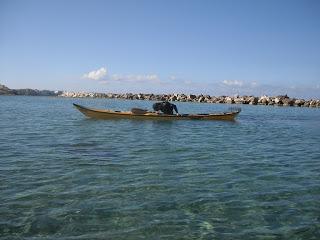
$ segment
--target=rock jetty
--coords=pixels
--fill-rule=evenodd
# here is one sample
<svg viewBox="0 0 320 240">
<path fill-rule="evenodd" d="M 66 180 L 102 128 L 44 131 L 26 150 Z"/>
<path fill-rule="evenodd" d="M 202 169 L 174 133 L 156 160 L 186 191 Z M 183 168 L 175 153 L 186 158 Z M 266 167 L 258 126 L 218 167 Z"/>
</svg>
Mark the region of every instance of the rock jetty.
<svg viewBox="0 0 320 240">
<path fill-rule="evenodd" d="M 106 93 L 66 92 L 62 92 L 58 97 L 83 98 L 104 98 L 115 99 L 138 100 L 167 101 L 190 102 L 216 103 L 237 104 L 263 105 L 286 106 L 309 107 L 320 107 L 320 100 L 307 100 L 295 98 L 291 98 L 287 95 L 273 96 L 262 96 L 258 97 L 252 96 L 219 96 L 201 95 L 188 94 L 190 95 L 182 94 L 146 94 L 138 93 L 140 94 L 126 93 L 124 94 Z"/>
<path fill-rule="evenodd" d="M 264 95 L 259 97 L 253 96 L 218 96 L 186 94 L 145 94 L 141 93 L 137 94 L 129 93 L 122 94 L 108 93 L 78 92 L 56 91 L 45 90 L 29 89 L 11 89 L 5 86 L 0 84 L 0 95 L 13 95 L 36 96 L 49 96 L 58 97 L 81 98 L 104 98 L 115 99 L 138 100 L 167 101 L 190 102 L 216 103 L 237 104 L 263 105 L 286 106 L 309 107 L 320 107 L 320 100 L 307 100 L 295 98 L 291 98 L 287 95 L 273 96 L 273 97 Z"/>
</svg>

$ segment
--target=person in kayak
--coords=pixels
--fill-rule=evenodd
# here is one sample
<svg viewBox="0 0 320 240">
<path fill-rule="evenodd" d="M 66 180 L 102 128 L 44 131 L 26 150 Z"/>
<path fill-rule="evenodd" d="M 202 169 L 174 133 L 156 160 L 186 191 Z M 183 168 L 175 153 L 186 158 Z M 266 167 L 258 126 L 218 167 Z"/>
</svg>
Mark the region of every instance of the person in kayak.
<svg viewBox="0 0 320 240">
<path fill-rule="evenodd" d="M 173 115 L 173 110 L 175 111 L 178 116 L 178 113 L 179 115 L 178 110 L 175 104 L 169 103 L 168 101 L 164 101 L 162 102 L 154 103 L 153 105 L 153 109 L 156 111 L 160 111 L 164 113 L 165 114 Z"/>
</svg>

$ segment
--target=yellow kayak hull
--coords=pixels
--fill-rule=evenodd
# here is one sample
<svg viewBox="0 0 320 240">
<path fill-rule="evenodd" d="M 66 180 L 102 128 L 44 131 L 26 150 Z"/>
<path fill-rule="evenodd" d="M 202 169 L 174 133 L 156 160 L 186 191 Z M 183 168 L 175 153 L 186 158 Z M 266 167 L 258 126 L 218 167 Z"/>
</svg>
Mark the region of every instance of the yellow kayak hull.
<svg viewBox="0 0 320 240">
<path fill-rule="evenodd" d="M 161 114 L 154 112 L 147 112 L 143 114 L 135 114 L 130 111 L 120 111 L 106 110 L 90 108 L 86 107 L 73 103 L 74 106 L 82 113 L 86 116 L 90 118 L 99 119 L 135 119 L 166 120 L 226 120 L 231 121 L 235 120 L 235 117 L 239 114 L 241 110 L 239 108 L 237 111 L 225 112 L 221 113 L 203 114 L 193 114 L 173 115 Z"/>
</svg>

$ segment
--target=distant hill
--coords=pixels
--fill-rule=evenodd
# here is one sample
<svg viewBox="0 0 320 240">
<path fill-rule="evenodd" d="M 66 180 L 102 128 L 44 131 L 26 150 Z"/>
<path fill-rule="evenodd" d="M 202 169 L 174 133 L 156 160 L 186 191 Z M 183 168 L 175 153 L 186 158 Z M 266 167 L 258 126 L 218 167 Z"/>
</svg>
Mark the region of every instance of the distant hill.
<svg viewBox="0 0 320 240">
<path fill-rule="evenodd" d="M 34 89 L 11 89 L 4 85 L 1 85 L 0 83 L 0 95 L 15 95 L 34 96 L 57 96 L 62 93 L 61 92 L 61 91 L 40 90 Z"/>
<path fill-rule="evenodd" d="M 4 85 L 1 85 L 0 83 L 0 95 L 14 95 L 13 91 Z"/>
</svg>

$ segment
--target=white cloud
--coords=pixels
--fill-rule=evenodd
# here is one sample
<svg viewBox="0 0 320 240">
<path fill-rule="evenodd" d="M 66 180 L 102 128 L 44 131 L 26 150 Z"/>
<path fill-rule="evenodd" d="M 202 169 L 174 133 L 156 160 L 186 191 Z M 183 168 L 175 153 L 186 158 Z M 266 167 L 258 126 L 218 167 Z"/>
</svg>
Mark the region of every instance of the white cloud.
<svg viewBox="0 0 320 240">
<path fill-rule="evenodd" d="M 258 86 L 258 82 L 254 81 L 249 84 L 253 87 L 254 87 Z"/>
<path fill-rule="evenodd" d="M 110 80 L 115 81 L 132 82 L 160 82 L 159 76 L 155 74 L 139 75 L 127 75 L 113 74 L 110 78 Z"/>
<path fill-rule="evenodd" d="M 83 78 L 94 80 L 98 80 L 97 81 L 101 80 L 107 75 L 107 71 L 106 68 L 103 67 L 97 70 L 92 71 L 83 75 Z"/>
<path fill-rule="evenodd" d="M 237 80 L 224 80 L 221 82 L 225 85 L 230 86 L 237 86 L 241 87 L 243 85 L 243 81 Z"/>
<path fill-rule="evenodd" d="M 174 80 L 173 81 L 178 79 L 179 78 L 173 75 L 169 77 L 170 80 Z"/>
<path fill-rule="evenodd" d="M 103 80 L 98 82 L 101 84 L 108 84 L 108 81 L 107 80 Z"/>
<path fill-rule="evenodd" d="M 161 81 L 158 75 L 156 74 L 126 74 L 128 75 L 120 74 L 114 74 L 110 75 L 107 73 L 107 69 L 104 67 L 99 68 L 101 69 L 91 71 L 83 75 L 82 78 L 97 81 L 102 84 L 106 84 L 112 82 L 120 82 L 141 83 L 161 83 Z"/>
</svg>

